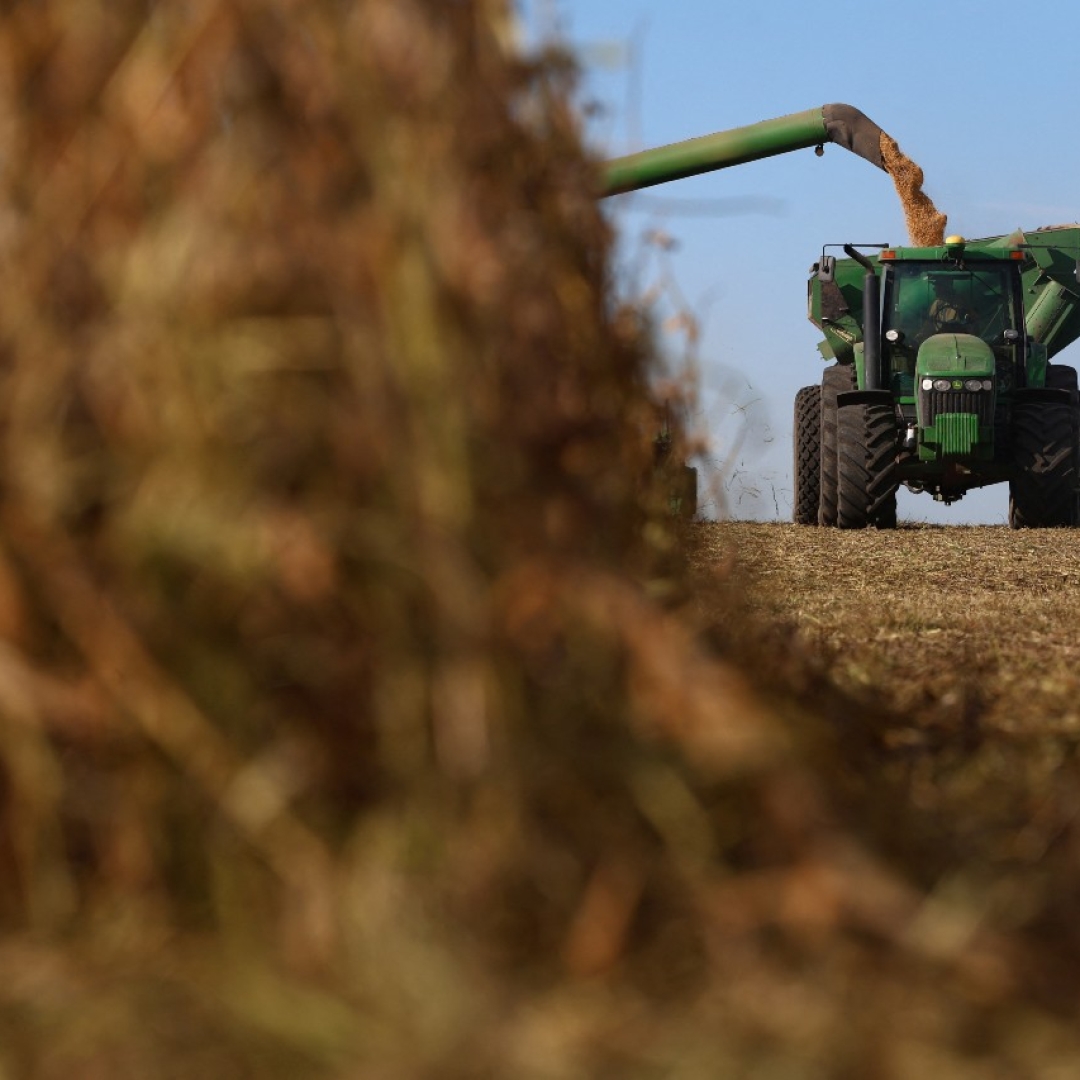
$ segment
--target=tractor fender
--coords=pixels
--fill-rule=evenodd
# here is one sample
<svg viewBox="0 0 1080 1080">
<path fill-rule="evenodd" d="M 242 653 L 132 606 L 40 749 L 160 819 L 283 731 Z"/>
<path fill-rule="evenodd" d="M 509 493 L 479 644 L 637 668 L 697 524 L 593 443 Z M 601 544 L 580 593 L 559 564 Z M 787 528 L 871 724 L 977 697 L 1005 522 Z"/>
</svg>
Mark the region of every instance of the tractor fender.
<svg viewBox="0 0 1080 1080">
<path fill-rule="evenodd" d="M 1072 404 L 1072 397 L 1068 390 L 1062 388 L 1048 387 L 1028 387 L 1018 388 L 1013 391 L 1012 397 L 1013 403 L 1024 402 L 1034 402 L 1039 401 L 1047 403 Z"/>
<path fill-rule="evenodd" d="M 890 390 L 855 390 L 843 392 L 837 395 L 837 408 L 853 405 L 893 405 L 893 396 Z"/>
</svg>

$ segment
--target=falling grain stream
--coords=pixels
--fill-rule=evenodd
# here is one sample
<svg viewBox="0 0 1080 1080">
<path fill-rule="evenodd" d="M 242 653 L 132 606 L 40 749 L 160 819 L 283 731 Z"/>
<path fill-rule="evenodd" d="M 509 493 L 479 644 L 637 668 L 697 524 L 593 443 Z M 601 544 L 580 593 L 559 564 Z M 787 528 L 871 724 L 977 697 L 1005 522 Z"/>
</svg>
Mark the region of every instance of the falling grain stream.
<svg viewBox="0 0 1080 1080">
<path fill-rule="evenodd" d="M 924 175 L 922 168 L 904 154 L 895 139 L 883 132 L 880 137 L 880 147 L 886 169 L 892 178 L 902 204 L 910 243 L 915 246 L 937 246 L 943 244 L 947 216 L 939 211 L 923 189 Z"/>
</svg>

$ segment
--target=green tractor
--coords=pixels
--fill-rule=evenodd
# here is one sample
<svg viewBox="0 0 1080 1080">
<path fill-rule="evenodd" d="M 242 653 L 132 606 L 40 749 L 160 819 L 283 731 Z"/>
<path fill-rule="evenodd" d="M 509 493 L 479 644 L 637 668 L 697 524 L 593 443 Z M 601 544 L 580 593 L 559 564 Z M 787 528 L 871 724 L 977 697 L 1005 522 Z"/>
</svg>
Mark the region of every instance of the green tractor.
<svg viewBox="0 0 1080 1080">
<path fill-rule="evenodd" d="M 1075 369 L 1049 360 L 1080 335 L 1080 224 L 969 242 L 948 236 L 941 246 L 918 248 L 843 244 L 844 259 L 823 251 L 809 281 L 809 317 L 826 335 L 818 349 L 830 364 L 819 385 L 803 387 L 795 398 L 795 522 L 854 528 L 894 526 L 899 485 L 951 504 L 973 489 L 1000 482 L 1010 485 L 1010 523 L 1015 527 L 1071 526 L 1080 523 L 1077 377 Z M 804 148 L 838 144 L 885 170 L 882 130 L 852 105 L 834 104 L 614 159 L 606 164 L 600 194 L 613 195 Z"/>
<path fill-rule="evenodd" d="M 794 516 L 796 523 L 855 528 L 896 526 L 896 491 L 901 484 L 947 504 L 973 489 L 1001 482 L 1009 484 L 1009 523 L 1016 528 L 1078 525 L 1080 401 L 1075 368 L 1048 361 L 1080 334 L 1080 300 L 1075 253 L 1080 249 L 1080 227 L 1056 227 L 971 242 L 953 236 L 936 248 L 883 247 L 872 255 L 843 244 L 846 260 L 824 253 L 812 269 L 808 292 L 808 317 L 826 335 L 818 350 L 830 361 L 819 385 L 805 387 L 796 394 Z"/>
</svg>

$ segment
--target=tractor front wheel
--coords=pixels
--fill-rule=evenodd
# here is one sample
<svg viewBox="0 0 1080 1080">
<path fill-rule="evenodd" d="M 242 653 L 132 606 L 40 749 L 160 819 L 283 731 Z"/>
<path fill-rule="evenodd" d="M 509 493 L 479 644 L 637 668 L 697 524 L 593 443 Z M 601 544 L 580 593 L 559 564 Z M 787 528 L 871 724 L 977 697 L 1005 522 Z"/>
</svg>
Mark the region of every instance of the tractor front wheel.
<svg viewBox="0 0 1080 1080">
<path fill-rule="evenodd" d="M 1009 523 L 1012 528 L 1035 528 L 1072 526 L 1077 524 L 1077 490 L 1078 480 L 1074 407 L 1068 404 L 1021 400 L 1013 406 L 1011 427 L 1014 464 L 1017 471 L 1010 483 Z"/>
<path fill-rule="evenodd" d="M 818 521 L 821 526 L 834 526 L 838 525 L 837 514 L 838 461 L 837 402 L 838 394 L 856 389 L 855 371 L 853 366 L 837 364 L 823 371 L 821 390 L 821 436 Z"/>
<path fill-rule="evenodd" d="M 879 528 L 895 528 L 897 519 L 895 465 L 897 449 L 897 434 L 894 410 L 891 404 L 857 404 L 838 409 L 838 470 L 837 524 L 844 529 L 856 529 L 871 526 Z"/>
<path fill-rule="evenodd" d="M 821 420 L 821 386 L 814 385 L 800 389 L 795 397 L 794 418 L 794 482 L 793 513 L 794 523 L 802 525 L 817 525 L 820 496 Z"/>
</svg>

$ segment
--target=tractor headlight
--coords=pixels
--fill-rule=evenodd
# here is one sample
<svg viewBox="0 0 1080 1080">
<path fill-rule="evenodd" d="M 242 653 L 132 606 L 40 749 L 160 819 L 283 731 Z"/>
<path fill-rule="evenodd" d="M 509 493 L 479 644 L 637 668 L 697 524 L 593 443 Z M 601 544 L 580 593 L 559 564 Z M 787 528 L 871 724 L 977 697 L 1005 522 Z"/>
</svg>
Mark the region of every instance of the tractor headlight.
<svg viewBox="0 0 1080 1080">
<path fill-rule="evenodd" d="M 972 392 L 989 391 L 993 389 L 993 380 L 988 378 L 984 379 L 971 378 L 962 380 L 955 379 L 923 377 L 920 384 L 923 391 L 932 391 L 945 392 L 963 389 Z"/>
</svg>

